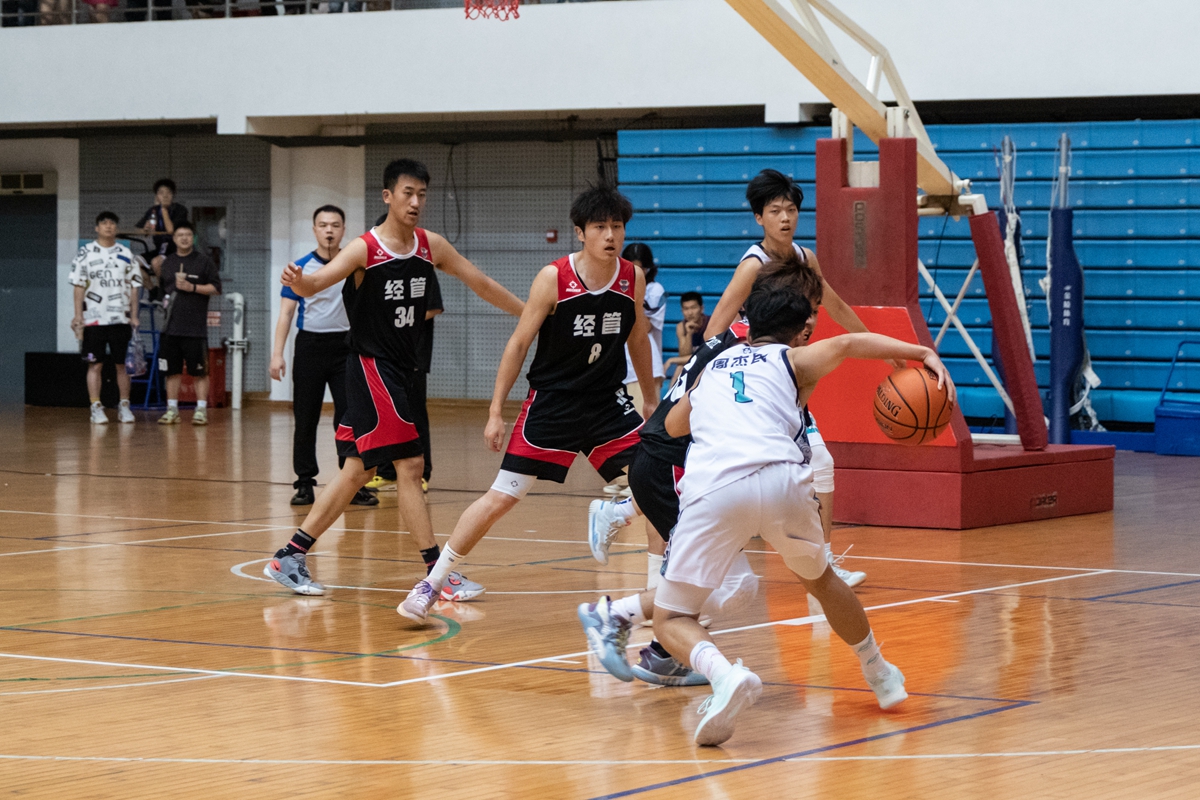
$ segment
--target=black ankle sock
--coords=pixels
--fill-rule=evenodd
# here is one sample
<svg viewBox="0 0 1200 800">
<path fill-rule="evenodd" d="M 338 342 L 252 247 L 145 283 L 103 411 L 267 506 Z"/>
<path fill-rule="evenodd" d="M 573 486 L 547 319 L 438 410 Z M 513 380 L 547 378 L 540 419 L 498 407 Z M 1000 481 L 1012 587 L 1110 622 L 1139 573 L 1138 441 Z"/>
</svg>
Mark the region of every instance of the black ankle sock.
<svg viewBox="0 0 1200 800">
<path fill-rule="evenodd" d="M 420 552 L 426 567 L 428 575 L 436 564 L 440 555 L 440 548 L 436 543 L 433 547 L 426 549 L 422 549 Z"/>
<path fill-rule="evenodd" d="M 282 557 L 299 553 L 307 553 L 310 548 L 315 544 L 316 539 L 306 534 L 303 530 L 298 529 L 286 546 L 276 553 L 276 557 Z"/>
<path fill-rule="evenodd" d="M 661 657 L 668 658 L 674 657 L 656 640 L 653 640 L 650 645 L 650 649 Z"/>
</svg>

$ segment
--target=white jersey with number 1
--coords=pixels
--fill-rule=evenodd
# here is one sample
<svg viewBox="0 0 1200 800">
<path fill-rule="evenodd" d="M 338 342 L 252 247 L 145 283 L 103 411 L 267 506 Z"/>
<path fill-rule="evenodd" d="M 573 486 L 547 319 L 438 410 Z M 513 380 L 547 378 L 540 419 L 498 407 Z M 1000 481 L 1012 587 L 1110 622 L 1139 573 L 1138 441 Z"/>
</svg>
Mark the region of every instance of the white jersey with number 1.
<svg viewBox="0 0 1200 800">
<path fill-rule="evenodd" d="M 807 464 L 807 456 L 797 440 L 803 438 L 805 419 L 799 404 L 796 379 L 787 354 L 789 348 L 781 343 L 753 346 L 743 344 L 729 348 L 709 363 L 691 395 L 692 409 L 690 419 L 693 442 L 688 452 L 682 485 L 681 509 L 704 495 L 749 475 L 769 464 L 780 463 Z"/>
</svg>

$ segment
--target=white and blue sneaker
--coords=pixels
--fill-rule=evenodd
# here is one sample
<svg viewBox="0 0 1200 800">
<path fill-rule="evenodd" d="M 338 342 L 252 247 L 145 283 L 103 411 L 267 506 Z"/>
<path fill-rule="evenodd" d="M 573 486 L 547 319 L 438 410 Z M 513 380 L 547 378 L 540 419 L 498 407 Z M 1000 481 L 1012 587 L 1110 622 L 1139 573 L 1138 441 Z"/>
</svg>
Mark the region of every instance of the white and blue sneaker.
<svg viewBox="0 0 1200 800">
<path fill-rule="evenodd" d="M 632 674 L 641 681 L 662 686 L 689 686 L 706 685 L 710 682 L 703 674 L 693 670 L 673 657 L 660 655 L 651 646 L 641 649 L 638 663 L 631 667 Z"/>
<path fill-rule="evenodd" d="M 291 555 L 279 556 L 274 557 L 268 561 L 263 570 L 265 576 L 271 578 L 280 584 L 290 589 L 297 594 L 309 596 L 319 596 L 325 594 L 325 587 L 312 579 L 306 565 L 306 553 L 296 553 Z"/>
<path fill-rule="evenodd" d="M 438 595 L 429 582 L 425 580 L 421 580 L 415 585 L 406 598 L 396 609 L 399 614 L 418 623 L 425 623 L 429 608 Z"/>
<path fill-rule="evenodd" d="M 588 522 L 589 546 L 594 559 L 604 566 L 609 562 L 609 548 L 621 529 L 628 525 L 628 521 L 622 518 L 616 511 L 617 501 L 594 500 L 589 504 Z"/>
<path fill-rule="evenodd" d="M 578 606 L 577 613 L 592 650 L 596 653 L 601 663 L 612 676 L 624 682 L 631 682 L 634 677 L 626 658 L 626 651 L 631 625 L 611 612 L 609 596 L 605 596 L 595 603 L 583 603 Z"/>
<path fill-rule="evenodd" d="M 878 703 L 881 709 L 886 710 L 895 706 L 907 699 L 908 694 L 905 688 L 905 678 L 903 674 L 895 665 L 888 663 L 885 675 L 874 681 L 869 680 L 868 683 L 877 698 Z"/>
<path fill-rule="evenodd" d="M 725 674 L 713 684 L 713 694 L 698 708 L 702 716 L 694 735 L 695 744 L 703 746 L 717 746 L 728 740 L 733 734 L 737 714 L 757 701 L 762 694 L 762 683 L 758 676 L 743 666 L 739 658 Z"/>
</svg>

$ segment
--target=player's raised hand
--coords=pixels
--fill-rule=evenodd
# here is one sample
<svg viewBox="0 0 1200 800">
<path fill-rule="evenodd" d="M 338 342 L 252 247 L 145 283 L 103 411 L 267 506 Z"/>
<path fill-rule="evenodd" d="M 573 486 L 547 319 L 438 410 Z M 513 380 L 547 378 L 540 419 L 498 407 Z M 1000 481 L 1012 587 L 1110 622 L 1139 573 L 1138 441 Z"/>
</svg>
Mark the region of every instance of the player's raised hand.
<svg viewBox="0 0 1200 800">
<path fill-rule="evenodd" d="M 501 452 L 505 431 L 505 424 L 502 417 L 498 415 L 491 415 L 485 427 L 484 436 L 487 446 L 494 452 Z"/>
<path fill-rule="evenodd" d="M 281 275 L 281 284 L 285 286 L 291 287 L 295 285 L 303 275 L 303 270 L 293 263 L 289 263 L 284 269 Z"/>
<path fill-rule="evenodd" d="M 937 354 L 931 351 L 925 358 L 923 362 L 924 366 L 933 372 L 938 376 L 938 389 L 946 388 L 950 402 L 955 404 L 956 400 L 956 388 L 945 366 Z"/>
</svg>

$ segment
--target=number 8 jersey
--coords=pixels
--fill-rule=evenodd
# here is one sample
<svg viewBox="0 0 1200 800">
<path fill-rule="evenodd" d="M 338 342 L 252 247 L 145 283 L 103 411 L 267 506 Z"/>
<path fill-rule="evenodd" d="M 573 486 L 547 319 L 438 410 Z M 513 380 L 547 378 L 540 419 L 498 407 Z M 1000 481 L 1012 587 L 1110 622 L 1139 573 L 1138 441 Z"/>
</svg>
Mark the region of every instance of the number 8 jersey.
<svg viewBox="0 0 1200 800">
<path fill-rule="evenodd" d="M 576 271 L 573 253 L 552 263 L 558 269 L 558 296 L 555 311 L 546 317 L 539 332 L 535 355 L 528 374 L 530 388 L 536 390 L 582 391 L 611 390 L 622 386 L 626 375 L 625 344 L 632 329 L 635 317 L 635 269 L 631 261 L 619 259 L 617 268 L 606 285 L 596 289 L 587 288 Z"/>
<path fill-rule="evenodd" d="M 393 253 L 376 236 L 373 229 L 359 237 L 367 244 L 367 262 L 362 283 L 355 288 L 355 276 L 351 275 L 343 284 L 343 298 L 350 324 L 349 343 L 352 352 L 369 357 L 385 359 L 405 370 L 422 370 L 420 354 L 424 351 L 426 333 L 425 316 L 428 303 L 427 291 L 434 279 L 434 267 L 427 235 L 423 229 L 415 228 L 412 251 L 402 255 Z"/>
<path fill-rule="evenodd" d="M 681 508 L 700 497 L 755 472 L 768 464 L 783 462 L 805 464 L 807 459 L 797 440 L 805 429 L 803 413 L 798 404 L 798 388 L 791 364 L 787 357 L 788 347 L 779 343 L 759 346 L 737 345 L 725 350 L 708 364 L 690 395 L 692 406 L 690 422 L 693 441 L 687 453 L 685 472 L 681 485 Z"/>
</svg>

